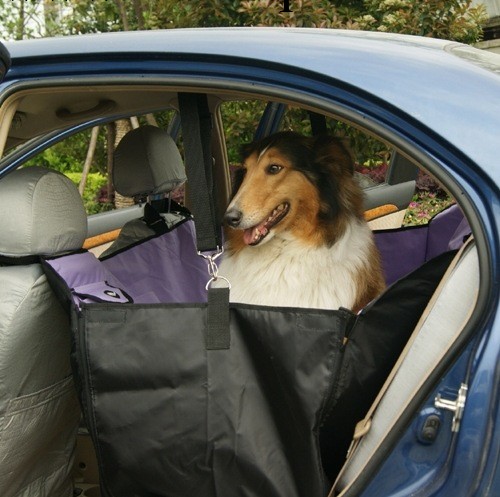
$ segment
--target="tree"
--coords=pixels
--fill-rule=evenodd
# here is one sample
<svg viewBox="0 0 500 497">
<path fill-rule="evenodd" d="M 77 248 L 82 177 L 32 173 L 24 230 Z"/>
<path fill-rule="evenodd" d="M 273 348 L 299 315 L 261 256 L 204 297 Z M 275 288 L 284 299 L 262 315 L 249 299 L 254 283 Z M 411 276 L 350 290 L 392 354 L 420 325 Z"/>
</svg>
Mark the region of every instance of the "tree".
<svg viewBox="0 0 500 497">
<path fill-rule="evenodd" d="M 7 39 L 21 40 L 26 38 L 30 38 L 43 35 L 43 17 L 38 2 L 26 2 L 23 0 L 0 0 L 0 34 L 2 38 Z"/>
<path fill-rule="evenodd" d="M 472 0 L 336 0 L 289 0 L 290 12 L 283 12 L 284 0 L 186 0 L 182 2 L 175 0 L 119 0 L 112 2 L 105 0 L 69 0 L 62 3 L 45 0 L 41 3 L 18 0 L 0 0 L 0 25 L 3 29 L 5 38 L 19 39 L 37 36 L 75 34 L 125 30 L 220 26 L 296 26 L 371 30 L 404 33 L 450 39 L 467 43 L 479 41 L 482 33 L 481 24 L 487 19 L 483 5 L 473 6 Z"/>
<path fill-rule="evenodd" d="M 82 176 L 78 188 L 81 196 L 83 196 L 87 180 L 88 175 L 93 161 L 96 148 L 99 131 L 99 127 L 97 126 L 92 129 L 90 142 L 88 148 L 87 153 L 82 172 Z"/>
<path fill-rule="evenodd" d="M 115 138 L 114 149 L 118 145 L 121 140 L 133 127 L 131 121 L 128 119 L 121 119 L 115 122 L 115 129 L 114 138 Z M 114 203 L 116 208 L 122 208 L 130 206 L 134 204 L 134 198 L 124 196 L 115 191 Z"/>
</svg>

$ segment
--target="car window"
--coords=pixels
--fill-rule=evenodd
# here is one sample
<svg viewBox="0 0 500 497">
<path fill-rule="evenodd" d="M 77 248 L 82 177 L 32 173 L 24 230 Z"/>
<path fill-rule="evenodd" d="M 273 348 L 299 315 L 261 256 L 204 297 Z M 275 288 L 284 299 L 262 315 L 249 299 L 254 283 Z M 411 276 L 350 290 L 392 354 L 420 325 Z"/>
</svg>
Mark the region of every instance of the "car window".
<svg viewBox="0 0 500 497">
<path fill-rule="evenodd" d="M 124 133 L 136 126 L 152 124 L 171 131 L 182 153 L 182 139 L 175 110 L 171 109 L 144 115 L 136 116 L 100 126 L 95 129 L 87 129 L 56 143 L 28 161 L 26 165 L 38 165 L 54 169 L 64 173 L 80 188 L 87 214 L 94 215 L 136 205 L 137 201 L 122 196 L 114 191 L 110 173 L 112 161 L 112 151 Z M 390 145 L 356 128 L 326 115 L 323 122 L 327 132 L 347 141 L 353 154 L 357 177 L 369 196 L 374 189 L 377 194 L 375 204 L 395 204 L 392 186 L 387 184 L 389 171 L 396 156 Z M 266 115 L 266 109 L 270 103 L 263 100 L 224 100 L 219 106 L 230 173 L 239 166 L 241 146 L 253 140 Z M 405 190 L 403 204 L 396 204 L 405 217 L 396 219 L 396 224 L 413 225 L 423 224 L 454 201 L 435 180 L 421 169 L 415 184 L 411 183 Z M 310 136 L 314 133 L 310 113 L 300 106 L 284 105 L 274 130 L 292 130 Z M 170 194 L 175 201 L 184 204 L 184 188 L 182 187 Z"/>
<path fill-rule="evenodd" d="M 229 164 L 234 167 L 238 165 L 240 160 L 240 149 L 243 144 L 251 142 L 253 140 L 260 121 L 264 113 L 267 103 L 261 100 L 240 100 L 236 101 L 226 101 L 220 104 L 220 112 L 222 118 L 227 151 Z"/>
<path fill-rule="evenodd" d="M 125 197 L 114 191 L 111 175 L 112 157 L 114 149 L 124 135 L 133 128 L 148 124 L 167 129 L 176 113 L 172 110 L 139 116 L 135 116 L 81 131 L 58 142 L 26 162 L 24 167 L 35 166 L 41 166 L 61 172 L 67 176 L 78 186 L 83 199 L 85 208 L 88 215 L 98 214 L 118 208 L 131 206 L 137 203 L 133 198 Z M 173 193 L 176 199 L 182 199 L 183 191 Z"/>
<path fill-rule="evenodd" d="M 367 195 L 376 197 L 368 206 L 388 204 L 397 206 L 401 214 L 394 221 L 393 225 L 379 227 L 395 227 L 402 223 L 407 226 L 425 224 L 439 212 L 452 204 L 454 200 L 440 184 L 421 167 L 417 167 L 399 154 L 388 144 L 346 123 L 329 116 L 318 116 L 301 107 L 291 105 L 283 106 L 278 125 L 271 123 L 266 126 L 260 121 L 267 118 L 265 111 L 268 104 L 262 101 L 249 101 L 224 102 L 221 106 L 221 110 L 231 172 L 234 172 L 240 163 L 239 151 L 242 144 L 252 141 L 258 126 L 273 131 L 294 131 L 309 136 L 313 136 L 313 127 L 319 125 L 322 131 L 345 140 L 352 152 L 357 179 Z"/>
<path fill-rule="evenodd" d="M 345 123 L 328 116 L 322 116 L 327 134 L 336 136 L 346 141 L 353 155 L 356 170 L 361 176 L 360 182 L 364 188 L 384 183 L 391 155 L 391 150 L 389 146 L 381 141 Z M 284 114 L 281 124 L 281 130 L 293 130 L 309 136 L 313 135 L 313 128 L 310 113 L 303 109 L 298 107 L 288 106 Z"/>
</svg>

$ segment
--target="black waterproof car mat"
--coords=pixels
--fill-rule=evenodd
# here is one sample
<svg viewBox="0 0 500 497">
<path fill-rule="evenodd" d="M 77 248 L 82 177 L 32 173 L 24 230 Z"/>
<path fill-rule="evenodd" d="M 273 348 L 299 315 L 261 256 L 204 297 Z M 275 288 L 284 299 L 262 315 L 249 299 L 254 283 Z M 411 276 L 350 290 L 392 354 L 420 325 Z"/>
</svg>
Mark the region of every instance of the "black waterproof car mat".
<svg viewBox="0 0 500 497">
<path fill-rule="evenodd" d="M 349 312 L 262 308 L 240 305 L 230 305 L 230 349 L 207 350 L 204 332 L 207 320 L 207 305 L 173 305 L 95 304 L 83 306 L 79 321 L 75 363 L 85 415 L 96 449 L 99 462 L 103 497 L 183 497 L 195 495 L 206 497 L 250 496 L 257 497 L 323 497 L 328 492 L 320 460 L 318 434 L 322 414 L 336 377 L 344 335 L 352 316 Z"/>
<path fill-rule="evenodd" d="M 343 353 L 342 362 L 335 391 L 330 400 L 330 405 L 321 430 L 321 450 L 324 469 L 330 480 L 334 480 L 345 460 L 346 453 L 352 439 L 356 423 L 362 420 L 392 369 L 415 327 L 426 306 L 457 251 L 450 251 L 437 256 L 391 286 L 376 300 L 360 312 L 350 333 Z"/>
</svg>

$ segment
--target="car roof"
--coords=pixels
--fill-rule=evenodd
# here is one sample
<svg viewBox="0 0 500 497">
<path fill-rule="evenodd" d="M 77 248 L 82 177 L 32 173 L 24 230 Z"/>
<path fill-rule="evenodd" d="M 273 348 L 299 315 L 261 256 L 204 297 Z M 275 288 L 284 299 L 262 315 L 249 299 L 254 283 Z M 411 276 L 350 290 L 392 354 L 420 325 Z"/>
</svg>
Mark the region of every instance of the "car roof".
<svg viewBox="0 0 500 497">
<path fill-rule="evenodd" d="M 488 167 L 496 182 L 500 182 L 500 169 L 497 164 L 500 148 L 498 137 L 500 126 L 500 56 L 491 54 L 452 42 L 412 36 L 370 32 L 301 28 L 197 28 L 134 32 L 124 32 L 29 40 L 5 43 L 12 60 L 12 66 L 58 60 L 108 54 L 126 57 L 144 56 L 158 54 L 196 55 L 201 60 L 216 60 L 229 57 L 241 61 L 250 60 L 271 66 L 278 64 L 286 71 L 286 66 L 342 81 L 377 97 L 394 106 L 442 136 L 484 168 Z"/>
</svg>

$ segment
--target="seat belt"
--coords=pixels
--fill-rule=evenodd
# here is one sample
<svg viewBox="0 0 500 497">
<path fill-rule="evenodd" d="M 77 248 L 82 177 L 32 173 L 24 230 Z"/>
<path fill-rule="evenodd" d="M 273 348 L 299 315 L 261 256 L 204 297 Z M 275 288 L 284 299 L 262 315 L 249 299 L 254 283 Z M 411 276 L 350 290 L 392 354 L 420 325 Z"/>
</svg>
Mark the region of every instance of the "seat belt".
<svg viewBox="0 0 500 497">
<path fill-rule="evenodd" d="M 473 242 L 472 235 L 461 247 L 451 262 L 420 318 L 406 345 L 382 387 L 374 401 L 363 419 L 357 423 L 355 429 L 351 445 L 347 453 L 346 460 L 335 481 L 327 497 L 334 497 L 339 494 L 336 491 L 339 483 L 363 438 L 371 430 L 372 420 L 375 412 L 385 394 L 392 383 L 395 377 L 414 342 L 441 294 L 448 280 L 451 276 L 466 250 Z M 467 319 L 471 316 L 469 312 Z"/>
<path fill-rule="evenodd" d="M 315 136 L 320 136 L 328 134 L 328 131 L 326 122 L 326 118 L 324 115 L 309 111 L 309 119 L 310 119 L 312 135 Z"/>
</svg>

